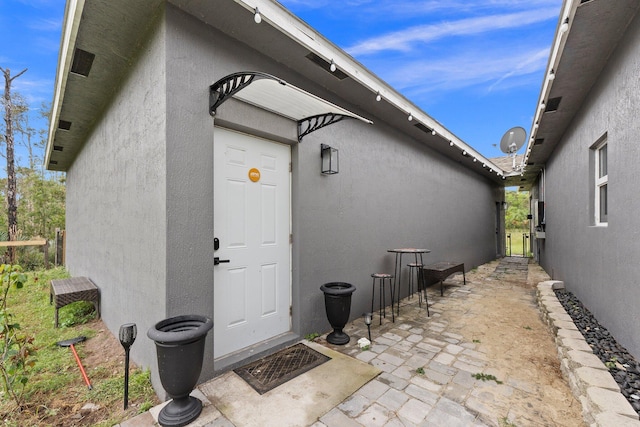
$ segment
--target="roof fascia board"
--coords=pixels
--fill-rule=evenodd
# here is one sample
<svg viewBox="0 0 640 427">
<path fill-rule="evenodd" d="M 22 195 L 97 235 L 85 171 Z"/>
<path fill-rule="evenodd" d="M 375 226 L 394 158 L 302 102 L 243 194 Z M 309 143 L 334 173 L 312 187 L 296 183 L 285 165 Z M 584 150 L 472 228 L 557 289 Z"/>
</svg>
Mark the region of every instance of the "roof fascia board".
<svg viewBox="0 0 640 427">
<path fill-rule="evenodd" d="M 499 174 L 505 173 L 490 160 L 479 153 L 427 114 L 372 73 L 356 60 L 305 23 L 277 2 L 269 0 L 233 0 L 238 4 L 252 12 L 258 7 L 263 21 L 271 25 L 285 35 L 329 62 L 333 60 L 338 68 L 371 92 L 373 101 L 378 92 L 386 101 L 397 109 L 413 116 L 413 120 L 421 123 L 434 130 L 442 137 L 452 142 L 458 147 L 487 165 Z"/>
<path fill-rule="evenodd" d="M 562 58 L 563 51 L 574 21 L 577 8 L 580 5 L 579 0 L 564 0 L 559 19 L 557 25 L 552 48 L 544 75 L 542 85 L 531 125 L 527 147 L 525 151 L 524 165 L 526 165 L 533 147 L 536 136 L 536 131 L 535 124 L 541 119 L 544 112 L 542 104 L 547 98 L 550 92 L 553 81 L 548 78 L 552 69 L 557 70 L 558 65 Z M 569 28 L 563 33 L 559 30 L 566 18 L 569 18 Z"/>
<path fill-rule="evenodd" d="M 52 104 L 48 138 L 45 153 L 44 165 L 46 167 L 49 163 L 61 110 L 66 86 L 70 68 L 72 64 L 74 50 L 81 19 L 85 4 L 85 0 L 69 0 L 66 5 L 64 19 L 63 18 L 64 26 L 62 34 L 58 63 L 59 64 L 56 77 L 54 89 L 54 96 Z"/>
</svg>

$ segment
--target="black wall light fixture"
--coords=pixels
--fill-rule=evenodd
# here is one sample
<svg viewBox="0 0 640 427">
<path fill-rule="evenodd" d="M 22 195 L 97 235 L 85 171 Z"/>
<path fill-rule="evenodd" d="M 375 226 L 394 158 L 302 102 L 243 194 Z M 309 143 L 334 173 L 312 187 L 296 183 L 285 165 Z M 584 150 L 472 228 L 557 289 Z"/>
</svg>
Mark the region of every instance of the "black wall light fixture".
<svg viewBox="0 0 640 427">
<path fill-rule="evenodd" d="M 325 144 L 321 144 L 321 157 L 322 161 L 321 166 L 321 172 L 326 175 L 337 174 L 339 171 L 339 167 L 338 150 Z"/>
</svg>

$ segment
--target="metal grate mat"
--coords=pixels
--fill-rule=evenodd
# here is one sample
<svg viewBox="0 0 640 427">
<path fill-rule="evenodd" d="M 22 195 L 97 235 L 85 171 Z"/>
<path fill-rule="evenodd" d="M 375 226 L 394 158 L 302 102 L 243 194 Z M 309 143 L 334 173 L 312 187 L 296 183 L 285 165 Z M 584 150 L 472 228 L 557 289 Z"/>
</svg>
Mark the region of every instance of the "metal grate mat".
<svg viewBox="0 0 640 427">
<path fill-rule="evenodd" d="M 242 378 L 260 394 L 264 394 L 268 391 L 331 359 L 324 355 L 301 343 L 282 350 L 276 353 L 250 363 L 233 371 Z"/>
</svg>

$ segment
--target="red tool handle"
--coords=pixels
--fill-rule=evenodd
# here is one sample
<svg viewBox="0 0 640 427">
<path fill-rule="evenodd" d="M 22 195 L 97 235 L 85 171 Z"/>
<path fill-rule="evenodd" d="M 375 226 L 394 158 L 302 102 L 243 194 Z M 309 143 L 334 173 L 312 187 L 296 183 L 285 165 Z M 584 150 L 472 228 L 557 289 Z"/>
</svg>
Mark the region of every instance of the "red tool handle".
<svg viewBox="0 0 640 427">
<path fill-rule="evenodd" d="M 86 374 L 82 364 L 73 344 L 71 344 L 70 347 L 75 357 L 77 363 L 81 371 L 83 377 L 87 385 L 89 390 L 93 390 L 90 382 Z"/>
</svg>

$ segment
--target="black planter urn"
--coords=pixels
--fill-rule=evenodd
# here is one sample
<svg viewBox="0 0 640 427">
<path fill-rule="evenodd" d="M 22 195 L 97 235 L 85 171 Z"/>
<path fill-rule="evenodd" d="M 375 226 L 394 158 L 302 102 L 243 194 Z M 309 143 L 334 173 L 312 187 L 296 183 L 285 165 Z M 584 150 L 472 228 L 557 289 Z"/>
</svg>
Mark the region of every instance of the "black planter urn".
<svg viewBox="0 0 640 427">
<path fill-rule="evenodd" d="M 172 427 L 185 426 L 198 417 L 202 410 L 202 401 L 189 395 L 196 385 L 201 372 L 203 360 L 206 336 L 213 326 L 213 321 L 208 317 L 196 315 L 181 315 L 160 321 L 147 331 L 147 336 L 155 342 L 156 346 L 159 377 L 163 387 L 167 393 L 173 400 L 162 409 L 157 420 L 161 426 Z"/>
<path fill-rule="evenodd" d="M 348 343 L 350 338 L 347 334 L 342 331 L 349 319 L 351 303 L 351 295 L 356 289 L 354 285 L 342 282 L 332 282 L 322 285 L 320 288 L 324 294 L 325 302 L 325 307 L 328 320 L 334 330 L 327 337 L 327 341 L 332 344 L 340 345 L 344 345 Z"/>
</svg>

